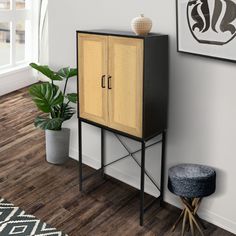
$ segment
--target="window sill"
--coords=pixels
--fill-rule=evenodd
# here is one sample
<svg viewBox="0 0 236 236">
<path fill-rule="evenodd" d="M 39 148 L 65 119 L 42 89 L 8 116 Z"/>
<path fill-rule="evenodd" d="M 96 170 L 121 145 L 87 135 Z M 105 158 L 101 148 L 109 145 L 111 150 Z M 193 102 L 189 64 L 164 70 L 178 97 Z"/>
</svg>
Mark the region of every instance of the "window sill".
<svg viewBox="0 0 236 236">
<path fill-rule="evenodd" d="M 0 96 L 11 92 L 30 85 L 37 82 L 37 80 L 34 74 L 32 69 L 29 65 L 25 63 L 26 64 L 18 65 L 17 67 L 11 68 L 5 68 L 0 70 L 0 84 L 1 82 L 0 91 Z"/>
<path fill-rule="evenodd" d="M 0 69 L 0 78 L 3 77 L 4 77 L 8 76 L 13 75 L 19 72 L 30 70 L 31 68 L 28 64 L 25 64 L 21 65 L 9 68 L 4 69 Z"/>
</svg>

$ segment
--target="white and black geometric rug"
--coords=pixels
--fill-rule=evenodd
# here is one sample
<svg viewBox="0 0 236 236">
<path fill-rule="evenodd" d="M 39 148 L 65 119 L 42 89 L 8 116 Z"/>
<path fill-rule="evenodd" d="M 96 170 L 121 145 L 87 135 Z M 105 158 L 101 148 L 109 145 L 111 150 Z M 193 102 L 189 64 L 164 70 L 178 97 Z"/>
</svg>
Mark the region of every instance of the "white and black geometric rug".
<svg viewBox="0 0 236 236">
<path fill-rule="evenodd" d="M 45 223 L 39 220 L 35 217 L 33 215 L 29 215 L 25 213 L 26 212 L 22 210 L 18 207 L 16 207 L 11 203 L 2 198 L 0 198 L 0 236 L 69 236 L 56 229 L 51 227 Z"/>
</svg>

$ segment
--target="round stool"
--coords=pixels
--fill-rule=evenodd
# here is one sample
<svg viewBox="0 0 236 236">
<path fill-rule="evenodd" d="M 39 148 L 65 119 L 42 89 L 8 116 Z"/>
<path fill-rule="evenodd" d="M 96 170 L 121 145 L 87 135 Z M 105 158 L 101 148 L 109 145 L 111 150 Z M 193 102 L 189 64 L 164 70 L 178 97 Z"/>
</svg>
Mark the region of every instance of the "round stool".
<svg viewBox="0 0 236 236">
<path fill-rule="evenodd" d="M 183 204 L 184 208 L 181 214 L 172 228 L 172 233 L 183 218 L 182 231 L 181 235 L 184 235 L 186 228 L 187 230 L 191 229 L 191 234 L 194 235 L 195 226 L 202 235 L 204 235 L 201 227 L 205 229 L 205 227 L 198 216 L 197 211 L 200 205 L 202 198 L 210 195 L 215 192 L 216 178 L 216 174 L 215 170 L 210 167 L 202 165 L 192 164 L 181 164 L 173 167 L 169 169 L 168 174 L 168 188 L 171 192 L 180 197 Z"/>
</svg>

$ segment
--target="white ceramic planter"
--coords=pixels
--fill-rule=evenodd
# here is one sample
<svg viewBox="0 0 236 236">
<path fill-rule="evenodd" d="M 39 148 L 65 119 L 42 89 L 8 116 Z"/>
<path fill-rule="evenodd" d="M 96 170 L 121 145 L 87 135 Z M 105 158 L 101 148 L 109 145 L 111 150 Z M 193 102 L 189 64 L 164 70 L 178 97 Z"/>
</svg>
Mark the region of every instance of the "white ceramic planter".
<svg viewBox="0 0 236 236">
<path fill-rule="evenodd" d="M 69 156 L 69 152 L 70 134 L 70 129 L 66 128 L 62 128 L 62 130 L 57 131 L 51 130 L 47 130 L 45 131 L 46 145 L 46 159 L 49 163 L 56 164 L 62 164 L 66 162 L 68 160 Z"/>
</svg>

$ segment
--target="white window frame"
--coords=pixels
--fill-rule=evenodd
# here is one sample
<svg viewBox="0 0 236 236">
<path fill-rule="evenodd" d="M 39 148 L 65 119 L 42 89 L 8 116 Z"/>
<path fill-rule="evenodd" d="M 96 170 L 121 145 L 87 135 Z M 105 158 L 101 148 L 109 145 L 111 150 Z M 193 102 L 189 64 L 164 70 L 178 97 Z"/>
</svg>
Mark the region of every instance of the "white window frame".
<svg viewBox="0 0 236 236">
<path fill-rule="evenodd" d="M 33 39 L 33 32 L 32 30 L 34 26 L 33 25 L 33 13 L 32 15 L 33 4 L 34 0 L 26 0 L 25 7 L 25 9 L 16 9 L 16 0 L 10 0 L 10 9 L 2 10 L 0 10 L 0 22 L 6 23 L 10 22 L 10 64 L 6 65 L 0 66 L 0 74 L 17 69 L 24 67 L 27 67 L 28 63 L 33 59 L 32 45 Z M 25 57 L 24 61 L 16 62 L 16 23 L 21 21 L 25 21 Z"/>
<path fill-rule="evenodd" d="M 12 22 L 10 26 L 11 30 L 11 55 L 10 59 L 12 64 L 0 67 L 0 96 L 21 88 L 27 86 L 36 82 L 36 76 L 32 69 L 29 65 L 30 62 L 38 62 L 38 35 L 39 27 L 38 29 L 39 21 L 39 0 L 26 0 L 26 9 L 16 9 L 16 0 L 10 0 L 11 4 L 10 10 L 0 10 L 0 22 Z M 26 29 L 26 37 L 27 42 L 25 45 L 26 54 L 25 52 L 25 60 L 21 62 L 17 63 L 15 60 L 16 44 L 15 46 L 16 30 L 15 32 L 17 22 L 22 20 L 30 21 L 30 28 Z"/>
</svg>

